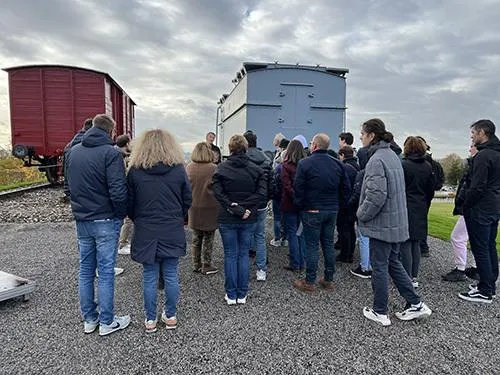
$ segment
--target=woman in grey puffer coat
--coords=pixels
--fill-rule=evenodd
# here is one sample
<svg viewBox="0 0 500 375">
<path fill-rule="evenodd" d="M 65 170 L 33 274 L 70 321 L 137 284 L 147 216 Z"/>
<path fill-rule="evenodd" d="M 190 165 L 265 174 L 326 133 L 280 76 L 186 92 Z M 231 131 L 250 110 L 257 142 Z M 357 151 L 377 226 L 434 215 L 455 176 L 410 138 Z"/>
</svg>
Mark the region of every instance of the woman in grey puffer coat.
<svg viewBox="0 0 500 375">
<path fill-rule="evenodd" d="M 370 157 L 365 169 L 365 174 L 362 185 L 359 207 L 357 211 L 358 225 L 361 233 L 365 236 L 370 238 L 370 257 L 372 268 L 372 286 L 374 299 L 372 308 L 365 307 L 363 312 L 365 317 L 385 326 L 392 324 L 388 315 L 388 291 L 390 275 L 400 294 L 406 301 L 406 306 L 404 311 L 395 315 L 402 320 L 409 320 L 428 317 L 433 312 L 420 299 L 413 287 L 412 282 L 399 260 L 399 254 L 400 244 L 409 238 L 404 174 L 400 159 L 390 148 L 390 141 L 393 135 L 386 131 L 385 124 L 379 119 L 371 119 L 362 124 L 361 139 L 364 147 L 370 147 L 368 152 Z"/>
</svg>

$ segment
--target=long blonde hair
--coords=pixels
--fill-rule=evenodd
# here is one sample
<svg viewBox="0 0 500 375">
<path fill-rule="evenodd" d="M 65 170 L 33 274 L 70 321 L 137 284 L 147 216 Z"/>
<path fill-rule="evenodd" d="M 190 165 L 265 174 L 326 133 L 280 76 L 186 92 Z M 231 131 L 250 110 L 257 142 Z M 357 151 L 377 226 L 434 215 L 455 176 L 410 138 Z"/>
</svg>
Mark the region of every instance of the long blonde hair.
<svg viewBox="0 0 500 375">
<path fill-rule="evenodd" d="M 180 146 L 172 134 L 166 130 L 158 129 L 155 129 L 144 132 L 134 144 L 130 158 L 129 169 L 133 167 L 140 169 L 150 169 L 160 162 L 168 166 L 171 166 L 177 164 L 184 164 L 184 155 Z"/>
</svg>

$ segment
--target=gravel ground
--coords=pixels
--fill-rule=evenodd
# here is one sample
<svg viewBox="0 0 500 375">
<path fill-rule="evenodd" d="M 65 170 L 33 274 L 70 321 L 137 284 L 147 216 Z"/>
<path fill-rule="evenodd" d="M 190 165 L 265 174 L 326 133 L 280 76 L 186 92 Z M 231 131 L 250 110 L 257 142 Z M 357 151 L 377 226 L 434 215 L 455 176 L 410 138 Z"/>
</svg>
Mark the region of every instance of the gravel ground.
<svg viewBox="0 0 500 375">
<path fill-rule="evenodd" d="M 133 322 L 125 331 L 100 338 L 97 333 L 85 336 L 79 314 L 77 290 L 78 260 L 73 222 L 40 224 L 0 223 L 0 270 L 35 280 L 39 286 L 28 303 L 15 300 L 0 302 L 0 374 L 60 374 L 236 373 L 298 374 L 321 373 L 406 374 L 499 374 L 500 315 L 497 301 L 490 305 L 476 305 L 459 300 L 455 294 L 467 288 L 467 283 L 444 283 L 439 276 L 453 267 L 450 244 L 430 238 L 432 257 L 423 259 L 419 293 L 434 312 L 428 320 L 419 322 L 400 322 L 392 315 L 393 326 L 381 327 L 363 317 L 362 307 L 371 303 L 370 282 L 351 276 L 348 271 L 351 265 L 339 264 L 334 292 L 318 291 L 312 295 L 300 293 L 292 288 L 293 275 L 281 269 L 286 262 L 286 248 L 270 248 L 269 281 L 256 283 L 253 267 L 250 296 L 245 306 L 227 306 L 224 301 L 223 272 L 208 277 L 192 273 L 189 255 L 181 260 L 181 298 L 178 308 L 179 327 L 174 331 L 166 331 L 163 327 L 153 334 L 144 333 L 141 282 L 141 267 L 126 256 L 119 256 L 117 265 L 126 269 L 116 280 L 115 308 L 117 313 L 131 313 Z M 401 309 L 404 303 L 392 289 L 389 308 L 392 314 Z M 217 234 L 214 258 L 216 267 L 223 268 L 221 241 Z"/>
<path fill-rule="evenodd" d="M 62 203 L 61 198 L 64 196 L 62 187 L 52 187 L 44 189 L 29 191 L 16 196 L 3 198 L 0 202 L 0 223 L 35 223 L 58 222 L 64 222 L 71 221 L 73 218 L 69 204 Z"/>
</svg>

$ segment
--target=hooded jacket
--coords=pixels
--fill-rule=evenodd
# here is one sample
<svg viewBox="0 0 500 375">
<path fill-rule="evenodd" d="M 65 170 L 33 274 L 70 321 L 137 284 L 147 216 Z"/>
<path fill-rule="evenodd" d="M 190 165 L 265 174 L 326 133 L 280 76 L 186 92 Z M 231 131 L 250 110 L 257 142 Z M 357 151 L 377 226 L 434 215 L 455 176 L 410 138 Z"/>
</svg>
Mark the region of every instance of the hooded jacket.
<svg viewBox="0 0 500 375">
<path fill-rule="evenodd" d="M 190 184 L 185 169 L 183 165 L 176 165 L 168 166 L 160 163 L 147 170 L 134 168 L 130 169 L 127 177 L 128 191 L 128 216 L 134 221 L 134 234 L 131 246 L 131 257 L 134 261 L 145 264 L 152 264 L 170 256 L 176 258 L 186 254 L 186 241 L 184 227 L 184 219 L 192 202 L 192 196 Z"/>
<path fill-rule="evenodd" d="M 427 162 L 425 155 L 420 155 L 410 154 L 405 156 L 402 163 L 404 172 L 406 198 L 408 215 L 409 235 L 409 239 L 413 241 L 420 240 L 425 240 L 427 237 L 427 221 L 428 209 L 434 196 L 434 177 L 430 163 Z"/>
<path fill-rule="evenodd" d="M 301 211 L 316 210 L 328 213 L 338 213 L 339 207 L 347 204 L 351 193 L 351 188 L 346 168 L 342 162 L 328 155 L 327 150 L 317 150 L 310 156 L 299 161 L 294 184 L 295 199 L 294 204 L 299 207 Z"/>
<path fill-rule="evenodd" d="M 468 215 L 472 210 L 481 212 L 487 214 L 500 214 L 500 141 L 494 134 L 490 140 L 482 144 L 475 145 L 478 151 L 473 159 L 470 180 L 470 185 L 467 190 L 465 196 L 465 201 L 463 206 L 464 216 Z"/>
<path fill-rule="evenodd" d="M 124 163 L 120 152 L 113 147 L 113 141 L 106 132 L 98 128 L 91 128 L 82 136 L 82 142 L 73 146 L 67 156 L 66 162 L 68 186 L 70 194 L 71 205 L 75 220 L 87 221 L 117 218 L 124 218 L 126 214 L 127 190 Z"/>
<path fill-rule="evenodd" d="M 215 196 L 220 205 L 218 223 L 227 224 L 236 224 L 255 223 L 257 216 L 256 214 L 259 204 L 265 200 L 267 193 L 267 179 L 262 169 L 251 162 L 245 153 L 230 155 L 228 159 L 219 165 L 213 177 L 213 181 L 212 188 Z M 246 209 L 251 211 L 250 216 L 244 220 L 242 218 Z M 235 203 L 238 205 L 231 205 Z"/>
<path fill-rule="evenodd" d="M 454 204 L 453 215 L 463 215 L 463 206 L 465 199 L 467 190 L 470 185 L 470 177 L 473 157 L 472 155 L 471 157 L 467 158 L 467 168 L 466 172 L 459 182 L 454 200 Z"/>
<path fill-rule="evenodd" d="M 262 209 L 267 207 L 267 203 L 271 196 L 272 174 L 272 160 L 268 158 L 264 152 L 255 147 L 251 147 L 247 150 L 246 154 L 251 162 L 262 169 L 265 175 L 267 181 L 265 198 L 258 204 L 258 209 Z"/>
</svg>

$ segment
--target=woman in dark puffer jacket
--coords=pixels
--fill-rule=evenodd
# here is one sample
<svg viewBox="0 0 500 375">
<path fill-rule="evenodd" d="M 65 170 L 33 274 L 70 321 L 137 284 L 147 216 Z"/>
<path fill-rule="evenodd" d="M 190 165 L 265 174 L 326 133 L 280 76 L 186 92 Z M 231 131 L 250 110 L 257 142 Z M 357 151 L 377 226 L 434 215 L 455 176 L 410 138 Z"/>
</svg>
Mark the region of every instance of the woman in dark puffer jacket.
<svg viewBox="0 0 500 375">
<path fill-rule="evenodd" d="M 213 177 L 213 191 L 220 205 L 218 221 L 224 249 L 225 299 L 228 305 L 245 304 L 248 290 L 249 268 L 249 254 L 256 222 L 258 205 L 267 198 L 267 182 L 266 175 L 263 170 L 251 162 L 246 154 L 248 143 L 242 135 L 233 135 L 229 141 L 229 150 L 231 154 L 227 160 L 220 164 Z"/>
</svg>

